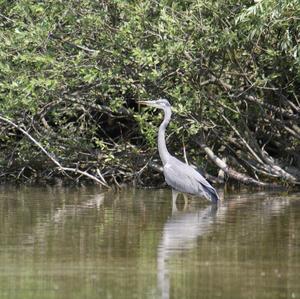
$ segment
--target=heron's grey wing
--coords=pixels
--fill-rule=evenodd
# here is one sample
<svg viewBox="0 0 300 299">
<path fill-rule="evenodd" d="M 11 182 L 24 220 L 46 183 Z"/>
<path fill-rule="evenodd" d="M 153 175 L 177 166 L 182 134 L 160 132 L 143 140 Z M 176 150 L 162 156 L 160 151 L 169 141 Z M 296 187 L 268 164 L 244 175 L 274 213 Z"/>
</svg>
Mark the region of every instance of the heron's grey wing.
<svg viewBox="0 0 300 299">
<path fill-rule="evenodd" d="M 218 196 L 215 190 L 209 183 L 197 170 L 190 166 L 173 157 L 172 156 L 173 160 L 168 161 L 164 167 L 164 173 L 167 184 L 178 191 L 182 192 L 189 193 L 196 195 L 204 196 L 209 199 L 214 201 L 218 201 Z"/>
<path fill-rule="evenodd" d="M 196 194 L 198 193 L 198 187 L 199 183 L 197 179 L 198 175 L 194 176 L 194 171 L 186 167 L 187 165 L 176 159 L 175 161 L 175 159 L 165 164 L 164 169 L 165 181 L 166 179 L 167 184 L 171 186 L 173 188 L 178 191 L 187 193 Z"/>
</svg>

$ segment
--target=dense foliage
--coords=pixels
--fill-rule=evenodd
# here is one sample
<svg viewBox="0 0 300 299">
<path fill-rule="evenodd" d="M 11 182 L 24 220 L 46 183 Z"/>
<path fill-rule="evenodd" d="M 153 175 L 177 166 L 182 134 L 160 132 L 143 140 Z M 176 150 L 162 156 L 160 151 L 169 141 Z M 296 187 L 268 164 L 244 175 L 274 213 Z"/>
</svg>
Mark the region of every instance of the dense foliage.
<svg viewBox="0 0 300 299">
<path fill-rule="evenodd" d="M 201 0 L 191 1 L 145 0 L 141 1 L 107 0 L 34 1 L 30 0 L 0 1 L 0 116 L 10 120 L 25 130 L 65 167 L 84 170 L 97 177 L 102 176 L 109 182 L 118 183 L 125 181 L 147 182 L 146 178 L 153 179 L 158 162 L 156 150 L 156 133 L 161 117 L 160 113 L 140 109 L 136 101 L 161 97 L 168 98 L 174 107 L 174 119 L 169 128 L 168 146 L 173 153 L 182 156 L 182 148 L 187 146 L 187 159 L 194 164 L 201 165 L 214 175 L 218 175 L 218 167 L 211 161 L 207 165 L 203 142 L 232 169 L 259 182 L 295 183 L 300 180 L 299 122 L 300 100 L 300 5 L 298 0 L 225 1 Z M 49 158 L 17 128 L 2 120 L 0 124 L 0 174 L 2 178 L 32 179 L 56 177 L 61 173 Z"/>
</svg>

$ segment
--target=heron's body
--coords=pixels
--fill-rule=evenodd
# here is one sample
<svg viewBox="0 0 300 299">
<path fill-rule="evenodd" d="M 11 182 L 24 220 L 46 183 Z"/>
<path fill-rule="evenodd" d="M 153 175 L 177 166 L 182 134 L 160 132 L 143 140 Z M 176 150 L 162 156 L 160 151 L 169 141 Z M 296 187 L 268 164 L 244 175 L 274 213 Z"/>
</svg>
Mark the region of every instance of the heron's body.
<svg viewBox="0 0 300 299">
<path fill-rule="evenodd" d="M 168 185 L 172 187 L 175 191 L 203 197 L 215 203 L 220 199 L 216 191 L 202 175 L 195 169 L 189 165 L 181 161 L 174 157 L 168 152 L 165 141 L 165 134 L 166 128 L 171 118 L 171 106 L 168 101 L 164 99 L 161 99 L 156 101 L 152 101 L 140 102 L 140 103 L 159 108 L 164 110 L 164 119 L 159 128 L 158 139 L 158 148 L 161 160 L 162 160 L 165 179 Z M 176 200 L 176 194 L 175 196 L 175 202 Z M 174 196 L 173 199 L 174 202 Z"/>
<path fill-rule="evenodd" d="M 194 168 L 171 156 L 169 162 L 166 163 L 163 168 L 166 183 L 170 186 L 175 190 L 179 192 L 185 193 L 198 196 L 203 197 L 214 202 L 218 202 L 218 196 L 215 190 L 199 172 Z"/>
</svg>

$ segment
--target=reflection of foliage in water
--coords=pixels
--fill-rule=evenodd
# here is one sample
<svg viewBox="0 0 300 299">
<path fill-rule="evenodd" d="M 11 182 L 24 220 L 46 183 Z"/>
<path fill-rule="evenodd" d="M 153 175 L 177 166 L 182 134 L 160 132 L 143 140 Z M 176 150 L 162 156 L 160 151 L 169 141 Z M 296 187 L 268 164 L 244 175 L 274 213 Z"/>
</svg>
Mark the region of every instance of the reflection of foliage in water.
<svg viewBox="0 0 300 299">
<path fill-rule="evenodd" d="M 299 256 L 298 245 L 299 220 L 298 197 L 261 194 L 241 194 L 233 195 L 210 217 L 210 206 L 192 203 L 188 211 L 179 211 L 177 215 L 172 215 L 171 192 L 162 190 L 149 191 L 137 190 L 126 190 L 99 194 L 99 188 L 11 188 L 1 187 L 0 192 L 0 260 L 1 267 L 0 284 L 1 294 L 7 298 L 30 298 L 42 294 L 44 298 L 76 298 L 93 297 L 108 298 L 155 298 L 158 293 L 157 278 L 159 251 L 163 245 L 162 241 L 167 228 L 172 235 L 176 236 L 176 228 L 172 232 L 172 221 L 183 222 L 191 215 L 199 215 L 200 230 L 196 230 L 197 222 L 194 217 L 194 229 L 187 231 L 187 242 L 177 242 L 167 248 L 168 254 L 165 264 L 170 280 L 170 293 L 173 298 L 196 298 L 200 292 L 209 298 L 214 298 L 221 292 L 224 298 L 246 298 L 253 297 L 262 298 L 267 285 L 274 298 L 283 293 L 291 295 L 298 283 L 298 264 Z M 182 241 L 184 234 L 177 234 Z M 188 229 L 188 221 L 184 222 Z M 249 283 L 254 287 L 248 288 Z"/>
</svg>

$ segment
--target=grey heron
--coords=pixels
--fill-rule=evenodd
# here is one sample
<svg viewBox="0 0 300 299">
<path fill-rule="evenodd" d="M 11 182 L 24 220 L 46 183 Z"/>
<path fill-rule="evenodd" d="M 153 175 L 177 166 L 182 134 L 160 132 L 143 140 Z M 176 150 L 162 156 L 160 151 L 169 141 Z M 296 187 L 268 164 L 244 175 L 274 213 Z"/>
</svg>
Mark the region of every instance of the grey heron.
<svg viewBox="0 0 300 299">
<path fill-rule="evenodd" d="M 166 183 L 172 188 L 172 192 L 173 208 L 176 204 L 176 200 L 178 193 L 189 194 L 205 198 L 209 200 L 213 203 L 218 203 L 219 197 L 215 189 L 210 184 L 196 169 L 172 156 L 167 149 L 165 138 L 165 132 L 171 118 L 171 106 L 167 99 L 159 99 L 154 101 L 139 101 L 139 103 L 145 105 L 161 109 L 164 111 L 164 119 L 159 127 L 158 138 L 158 150 L 163 166 L 163 171 Z"/>
</svg>

